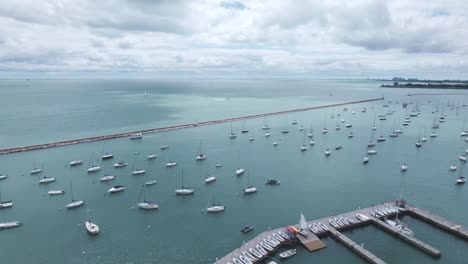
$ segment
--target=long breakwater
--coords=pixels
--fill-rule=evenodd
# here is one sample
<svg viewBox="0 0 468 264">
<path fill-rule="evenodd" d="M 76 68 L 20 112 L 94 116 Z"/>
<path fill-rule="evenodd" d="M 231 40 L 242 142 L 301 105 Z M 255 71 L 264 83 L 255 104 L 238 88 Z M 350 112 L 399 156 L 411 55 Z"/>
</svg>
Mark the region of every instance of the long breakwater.
<svg viewBox="0 0 468 264">
<path fill-rule="evenodd" d="M 362 103 L 383 100 L 384 96 L 379 98 L 367 99 L 363 100 L 346 102 L 326 105 L 280 111 L 230 118 L 207 121 L 192 123 L 156 128 L 134 131 L 112 134 L 76 139 L 61 141 L 32 145 L 15 147 L 3 149 L 0 149 L 0 155 L 29 151 L 51 148 L 76 144 L 121 138 L 130 136 L 139 133 L 145 134 L 182 129 L 191 128 L 201 126 L 205 126 L 231 122 L 249 119 L 263 118 L 263 117 L 279 115 L 321 109 Z"/>
</svg>

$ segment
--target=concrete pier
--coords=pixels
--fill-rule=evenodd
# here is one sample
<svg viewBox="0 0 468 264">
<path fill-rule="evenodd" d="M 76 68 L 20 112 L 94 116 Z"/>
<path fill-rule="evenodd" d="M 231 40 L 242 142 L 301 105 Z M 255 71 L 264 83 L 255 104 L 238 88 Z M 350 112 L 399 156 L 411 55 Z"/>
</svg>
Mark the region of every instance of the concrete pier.
<svg viewBox="0 0 468 264">
<path fill-rule="evenodd" d="M 41 144 L 15 147 L 4 149 L 0 149 L 0 154 L 6 154 L 29 151 L 37 150 L 70 145 L 91 142 L 114 139 L 119 138 L 128 137 L 134 134 L 140 133 L 144 134 L 160 132 L 204 126 L 239 121 L 249 119 L 262 118 L 268 116 L 272 116 L 314 110 L 333 107 L 343 106 L 353 104 L 357 104 L 381 100 L 385 99 L 382 97 L 380 98 L 369 99 L 363 100 L 340 103 L 318 106 L 295 109 L 266 113 L 230 118 L 215 120 L 184 124 L 165 127 L 156 128 L 134 131 L 91 137 L 76 139 Z"/>
<path fill-rule="evenodd" d="M 347 247 L 370 263 L 375 264 L 384 264 L 385 262 L 340 232 L 342 230 L 348 230 L 369 224 L 373 224 L 381 228 L 430 255 L 434 257 L 441 257 L 441 251 L 416 238 L 404 234 L 392 226 L 381 220 L 385 216 L 379 215 L 372 216 L 376 209 L 386 208 L 390 207 L 397 208 L 395 202 L 388 202 L 370 207 L 335 215 L 330 216 L 316 220 L 308 221 L 307 224 L 320 223 L 324 224 L 329 230 L 324 230 L 315 234 L 310 230 L 306 230 L 309 234 L 305 237 L 301 235 L 297 235 L 295 240 L 288 240 L 283 243 L 296 243 L 301 244 L 311 251 L 324 248 L 325 244 L 320 239 L 321 237 L 330 236 L 342 243 Z M 411 215 L 439 228 L 447 231 L 468 241 L 468 229 L 460 225 L 454 223 L 442 217 L 411 205 L 406 204 L 405 208 L 398 208 L 398 213 L 400 216 L 405 215 Z M 215 262 L 221 264 L 226 264 L 233 263 L 233 258 L 238 258 L 244 251 L 247 252 L 249 248 L 254 248 L 266 238 L 274 233 L 285 230 L 285 226 L 274 230 L 270 230 L 262 233 L 239 248 Z M 348 218 L 354 220 L 354 223 L 333 227 L 328 220 L 336 218 Z M 358 220 L 355 214 L 361 214 L 369 218 L 363 221 Z M 387 213 L 386 217 L 394 217 L 397 213 Z M 275 254 L 273 253 L 283 245 L 278 245 L 270 254 Z M 253 261 L 253 263 L 260 263 L 264 257 Z M 299 225 L 294 225 L 297 229 Z"/>
<path fill-rule="evenodd" d="M 390 225 L 378 219 L 372 219 L 372 223 L 373 223 L 377 226 L 394 235 L 408 243 L 425 252 L 434 257 L 439 257 L 441 256 L 441 252 L 433 247 L 411 236 L 406 235 L 401 232 L 401 231 Z"/>
<path fill-rule="evenodd" d="M 367 250 L 363 247 L 359 245 L 346 236 L 341 233 L 335 229 L 331 229 L 330 231 L 330 235 L 335 239 L 342 243 L 370 263 L 375 264 L 386 264 L 386 262 L 385 262 Z"/>
</svg>

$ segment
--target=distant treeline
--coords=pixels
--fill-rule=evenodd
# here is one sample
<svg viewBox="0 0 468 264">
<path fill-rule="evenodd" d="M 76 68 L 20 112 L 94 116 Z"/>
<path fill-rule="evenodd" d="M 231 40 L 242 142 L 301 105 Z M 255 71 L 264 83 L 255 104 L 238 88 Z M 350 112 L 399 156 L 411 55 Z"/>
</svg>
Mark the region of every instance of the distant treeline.
<svg viewBox="0 0 468 264">
<path fill-rule="evenodd" d="M 408 83 L 400 84 L 396 82 L 390 85 L 382 84 L 381 87 L 392 88 L 414 88 L 435 89 L 468 89 L 468 84 L 457 84 L 437 83 L 426 83 L 428 84 L 420 83 L 415 83 L 417 84 L 412 83 Z"/>
</svg>

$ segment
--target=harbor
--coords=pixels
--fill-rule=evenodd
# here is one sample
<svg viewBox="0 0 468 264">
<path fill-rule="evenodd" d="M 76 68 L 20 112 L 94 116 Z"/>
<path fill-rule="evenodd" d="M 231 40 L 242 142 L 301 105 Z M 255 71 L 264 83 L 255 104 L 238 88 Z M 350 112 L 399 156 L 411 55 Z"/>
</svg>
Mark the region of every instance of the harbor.
<svg viewBox="0 0 468 264">
<path fill-rule="evenodd" d="M 420 240 L 413 236 L 408 235 L 395 227 L 382 220 L 407 215 L 425 221 L 434 227 L 441 229 L 461 238 L 468 240 L 468 233 L 466 228 L 458 224 L 452 222 L 438 215 L 429 212 L 425 210 L 409 204 L 405 204 L 401 207 L 397 206 L 399 201 L 384 203 L 336 215 L 333 215 L 319 219 L 308 221 L 307 225 L 312 226 L 318 223 L 323 223 L 328 229 L 321 232 L 312 232 L 308 229 L 305 234 L 297 233 L 295 237 L 290 240 L 285 240 L 267 253 L 273 254 L 284 246 L 289 246 L 292 244 L 302 245 L 311 252 L 325 248 L 327 246 L 319 239 L 324 237 L 329 236 L 341 243 L 369 263 L 376 264 L 384 264 L 386 262 L 365 248 L 346 236 L 343 232 L 349 231 L 362 226 L 371 224 L 406 242 L 408 245 L 412 246 L 434 258 L 440 258 L 442 254 L 440 250 Z M 265 239 L 270 240 L 281 232 L 285 232 L 289 227 L 282 227 L 263 232 L 251 240 L 246 242 L 240 247 L 229 253 L 215 262 L 217 264 L 244 263 L 250 262 L 235 262 L 241 255 L 244 260 L 247 252 L 258 247 Z M 354 219 L 352 223 L 337 227 L 330 224 L 330 219 Z M 386 216 L 379 215 L 375 216 L 375 210 L 379 210 L 379 208 L 397 208 L 398 212 L 389 212 Z M 265 255 L 260 258 L 249 259 L 253 263 L 263 263 L 264 259 L 270 259 L 269 255 Z M 358 215 L 364 215 L 369 219 L 359 219 Z M 300 226 L 295 223 L 294 227 L 300 230 Z"/>
<path fill-rule="evenodd" d="M 383 100 L 384 96 L 379 98 L 376 98 L 363 100 L 318 106 L 295 109 L 251 115 L 231 118 L 222 119 L 192 123 L 156 128 L 141 130 L 99 136 L 76 139 L 40 144 L 1 149 L 0 150 L 0 155 L 44 149 L 92 142 L 128 137 L 139 134 L 145 134 L 190 128 L 201 126 L 206 126 L 232 122 L 266 117 L 269 116 L 281 115 L 327 108 L 371 102 Z"/>
</svg>

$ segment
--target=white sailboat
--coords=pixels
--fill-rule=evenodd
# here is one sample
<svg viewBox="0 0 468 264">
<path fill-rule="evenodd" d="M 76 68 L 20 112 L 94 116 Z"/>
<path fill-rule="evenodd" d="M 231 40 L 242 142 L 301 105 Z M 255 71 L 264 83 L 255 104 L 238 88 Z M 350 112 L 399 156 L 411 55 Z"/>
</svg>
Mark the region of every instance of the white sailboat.
<svg viewBox="0 0 468 264">
<path fill-rule="evenodd" d="M 266 123 L 266 116 L 264 116 L 264 124 L 262 128 L 262 130 L 269 130 L 270 128 Z"/>
<path fill-rule="evenodd" d="M 249 194 L 256 193 L 257 191 L 257 189 L 255 185 L 250 185 L 250 175 L 247 175 L 247 179 L 248 183 L 246 188 L 243 189 L 243 193 L 245 194 Z"/>
<path fill-rule="evenodd" d="M 70 183 L 70 189 L 71 199 L 71 203 L 67 204 L 66 207 L 67 209 L 71 209 L 79 207 L 83 205 L 84 203 L 84 201 L 82 200 L 74 200 L 73 191 L 72 183 Z"/>
<path fill-rule="evenodd" d="M 202 141 L 200 141 L 196 157 L 196 159 L 195 157 L 196 161 L 202 161 L 206 159 L 207 157 L 204 153 L 203 155 L 202 148 Z"/>
<path fill-rule="evenodd" d="M 108 190 L 107 192 L 111 194 L 118 193 L 124 191 L 126 189 L 125 186 L 121 185 L 117 185 L 115 186 L 114 186 L 109 189 Z"/>
<path fill-rule="evenodd" d="M 207 207 L 206 210 L 207 213 L 216 213 L 223 212 L 225 210 L 225 206 L 223 204 L 219 203 L 215 203 L 213 202 L 214 192 L 214 188 Z"/>
<path fill-rule="evenodd" d="M 232 122 L 231 121 L 230 128 L 230 133 L 229 138 L 231 139 L 235 139 L 237 136 L 237 134 L 233 132 L 232 126 Z"/>
<path fill-rule="evenodd" d="M 1 196 L 1 191 L 0 193 L 0 209 L 9 208 L 13 206 L 13 202 L 10 200 L 6 201 L 2 201 Z"/>
<path fill-rule="evenodd" d="M 249 131 L 245 126 L 245 120 L 243 120 L 242 129 L 241 128 L 241 133 L 248 133 Z"/>
<path fill-rule="evenodd" d="M 88 173 L 92 173 L 97 172 L 101 170 L 101 167 L 96 165 L 94 165 L 93 152 L 89 163 L 89 165 L 87 171 Z"/>
<path fill-rule="evenodd" d="M 211 175 L 210 170 L 209 172 L 209 168 L 208 170 L 204 180 L 206 184 L 207 183 L 211 183 L 215 181 L 216 181 L 216 177 Z"/>
<path fill-rule="evenodd" d="M 39 184 L 45 184 L 53 182 L 57 181 L 56 180 L 56 178 L 54 177 L 49 177 L 45 175 L 44 175 L 42 179 L 39 180 Z"/>
<path fill-rule="evenodd" d="M 246 169 L 238 168 L 235 173 L 236 173 L 237 176 L 239 176 L 243 174 L 244 174 L 245 170 Z"/>
<path fill-rule="evenodd" d="M 129 164 L 127 163 L 126 163 L 122 161 L 120 162 L 118 162 L 113 165 L 114 168 L 122 168 L 127 166 Z"/>
<path fill-rule="evenodd" d="M 300 231 L 299 229 L 299 234 L 304 235 L 302 236 L 307 236 L 308 234 L 307 230 L 308 228 L 307 222 L 303 214 L 301 212 L 299 223 Z"/>
<path fill-rule="evenodd" d="M 101 183 L 102 182 L 110 181 L 115 179 L 115 176 L 111 175 L 106 175 L 100 178 Z"/>
<path fill-rule="evenodd" d="M 178 195 L 190 195 L 194 194 L 194 190 L 190 188 L 184 186 L 184 174 L 182 169 L 181 176 L 181 188 L 175 190 L 175 193 Z"/>
<path fill-rule="evenodd" d="M 76 160 L 72 161 L 68 164 L 73 167 L 76 166 L 82 165 L 84 163 L 80 160 Z"/>
<path fill-rule="evenodd" d="M 151 201 L 148 201 L 146 198 L 145 186 L 143 184 L 140 193 L 139 201 L 138 206 L 140 209 L 147 210 L 154 210 L 159 208 L 159 205 Z M 141 201 L 141 197 L 143 194 L 143 201 Z"/>
<path fill-rule="evenodd" d="M 88 233 L 92 235 L 96 235 L 100 233 L 99 232 L 100 230 L 98 225 L 94 223 L 93 223 L 89 220 L 85 222 L 85 227 Z"/>
</svg>

